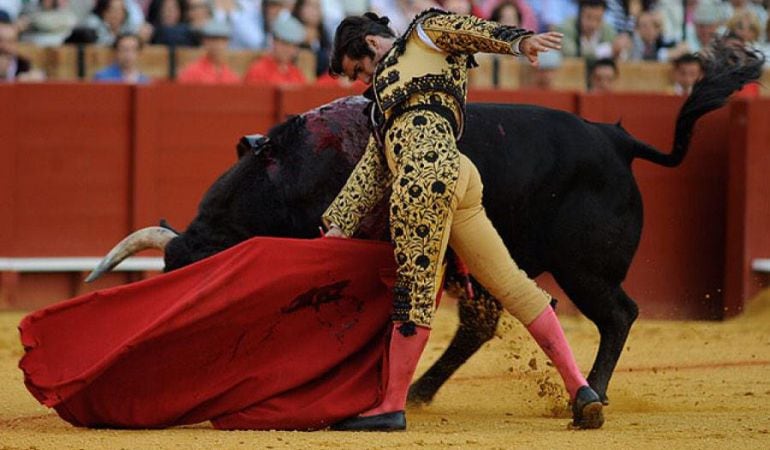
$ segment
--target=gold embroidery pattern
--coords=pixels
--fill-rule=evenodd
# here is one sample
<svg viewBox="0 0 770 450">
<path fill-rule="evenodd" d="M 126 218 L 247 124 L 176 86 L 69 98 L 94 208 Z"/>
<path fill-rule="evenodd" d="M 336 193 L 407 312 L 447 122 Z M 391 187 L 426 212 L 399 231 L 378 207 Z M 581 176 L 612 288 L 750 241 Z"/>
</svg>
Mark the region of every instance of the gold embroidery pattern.
<svg viewBox="0 0 770 450">
<path fill-rule="evenodd" d="M 353 236 L 358 229 L 362 220 L 377 204 L 390 186 L 392 176 L 385 161 L 384 156 L 373 138 L 370 138 L 363 155 L 354 169 L 344 187 L 322 216 L 327 225 L 331 223 L 337 224 L 347 236 Z"/>
<path fill-rule="evenodd" d="M 448 52 L 453 53 L 471 54 L 479 52 L 505 54 L 515 54 L 512 44 L 522 37 L 534 34 L 523 29 L 501 25 L 497 23 L 488 21 L 472 16 L 462 16 L 449 14 L 429 17 L 422 22 L 423 29 L 438 47 Z"/>
<path fill-rule="evenodd" d="M 407 112 L 395 119 L 386 136 L 386 147 L 393 156 L 397 167 L 390 204 L 391 236 L 395 246 L 398 280 L 409 280 L 411 308 L 405 308 L 399 304 L 393 317 L 395 321 L 412 321 L 418 325 L 430 326 L 432 319 L 437 288 L 435 278 L 445 250 L 448 217 L 451 213 L 451 202 L 459 172 L 459 154 L 450 124 L 444 117 L 435 112 L 417 109 Z"/>
</svg>

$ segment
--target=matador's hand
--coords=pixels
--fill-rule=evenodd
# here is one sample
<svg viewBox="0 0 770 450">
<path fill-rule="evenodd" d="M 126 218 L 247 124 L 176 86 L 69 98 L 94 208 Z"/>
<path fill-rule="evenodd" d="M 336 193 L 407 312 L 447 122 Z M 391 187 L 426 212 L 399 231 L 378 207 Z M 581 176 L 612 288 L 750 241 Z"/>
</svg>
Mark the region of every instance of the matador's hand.
<svg viewBox="0 0 770 450">
<path fill-rule="evenodd" d="M 553 50 L 557 50 L 561 49 L 561 45 L 563 34 L 554 31 L 532 35 L 523 39 L 520 44 L 520 49 L 521 54 L 525 55 L 533 66 L 538 66 L 538 53 Z"/>
<path fill-rule="evenodd" d="M 330 225 L 327 232 L 325 233 L 324 237 L 330 237 L 347 238 L 347 237 L 343 232 L 340 227 L 335 224 L 330 224 Z"/>
</svg>

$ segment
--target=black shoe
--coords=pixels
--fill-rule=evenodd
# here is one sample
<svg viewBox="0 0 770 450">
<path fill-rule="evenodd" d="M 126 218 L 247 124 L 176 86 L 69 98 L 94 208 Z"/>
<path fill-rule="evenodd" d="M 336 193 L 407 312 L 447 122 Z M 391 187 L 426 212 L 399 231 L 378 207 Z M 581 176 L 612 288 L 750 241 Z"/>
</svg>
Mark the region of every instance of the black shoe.
<svg viewBox="0 0 770 450">
<path fill-rule="evenodd" d="M 363 417 L 359 416 L 348 418 L 334 424 L 330 428 L 336 431 L 400 431 L 406 429 L 406 421 L 404 411 L 398 411 L 396 412 L 387 413 L 371 416 Z"/>
<path fill-rule="evenodd" d="M 603 425 L 604 419 L 602 410 L 603 406 L 601 399 L 595 391 L 588 386 L 583 386 L 578 391 L 574 402 L 572 406 L 573 418 L 572 427 L 582 429 L 598 429 Z"/>
</svg>

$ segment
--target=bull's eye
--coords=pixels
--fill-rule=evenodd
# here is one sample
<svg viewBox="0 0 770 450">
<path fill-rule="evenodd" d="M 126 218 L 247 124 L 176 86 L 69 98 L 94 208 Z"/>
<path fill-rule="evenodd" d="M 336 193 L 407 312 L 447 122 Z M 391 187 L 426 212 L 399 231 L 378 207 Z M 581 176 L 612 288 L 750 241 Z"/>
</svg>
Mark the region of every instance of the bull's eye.
<svg viewBox="0 0 770 450">
<path fill-rule="evenodd" d="M 409 188 L 409 193 L 412 197 L 416 197 L 420 196 L 422 192 L 422 188 L 419 186 L 415 185 Z"/>
<path fill-rule="evenodd" d="M 427 236 L 429 232 L 429 227 L 426 225 L 422 224 L 418 226 L 417 226 L 415 231 L 418 236 L 422 238 L 423 238 Z"/>
<path fill-rule="evenodd" d="M 426 269 L 429 265 L 430 261 L 428 257 L 425 255 L 419 255 L 415 260 L 415 264 L 419 267 L 423 269 Z"/>
<path fill-rule="evenodd" d="M 425 157 L 423 158 L 427 161 L 432 163 L 436 161 L 438 159 L 438 155 L 437 152 L 433 151 L 429 151 L 431 152 L 426 153 Z"/>
</svg>

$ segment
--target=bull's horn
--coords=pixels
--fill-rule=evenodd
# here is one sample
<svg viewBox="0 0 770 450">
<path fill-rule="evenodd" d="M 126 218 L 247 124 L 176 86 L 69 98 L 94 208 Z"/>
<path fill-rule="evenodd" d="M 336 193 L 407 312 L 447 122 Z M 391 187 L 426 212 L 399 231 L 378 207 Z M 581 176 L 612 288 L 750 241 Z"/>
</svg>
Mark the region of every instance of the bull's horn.
<svg viewBox="0 0 770 450">
<path fill-rule="evenodd" d="M 133 233 L 126 237 L 109 252 L 89 275 L 85 281 L 89 283 L 97 279 L 107 272 L 111 270 L 126 258 L 140 251 L 152 248 L 164 250 L 169 241 L 178 235 L 169 229 L 157 226 L 153 226 L 144 228 Z"/>
</svg>

